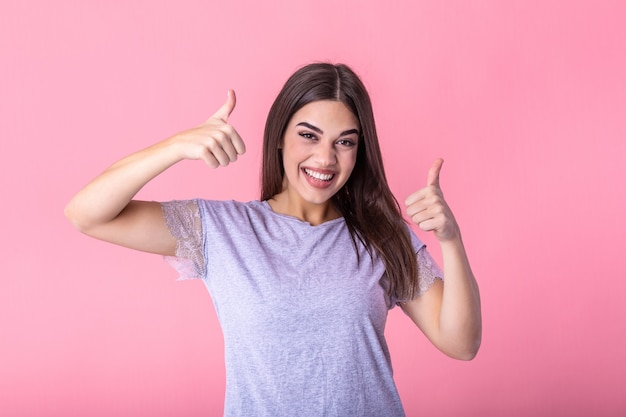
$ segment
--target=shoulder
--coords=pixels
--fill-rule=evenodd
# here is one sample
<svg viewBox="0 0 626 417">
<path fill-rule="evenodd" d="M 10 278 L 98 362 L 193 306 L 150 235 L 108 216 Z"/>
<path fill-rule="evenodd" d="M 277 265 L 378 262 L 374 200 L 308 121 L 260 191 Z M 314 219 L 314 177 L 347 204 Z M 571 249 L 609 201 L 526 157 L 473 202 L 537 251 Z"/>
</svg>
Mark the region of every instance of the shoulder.
<svg viewBox="0 0 626 417">
<path fill-rule="evenodd" d="M 413 247 L 413 248 L 416 253 L 421 249 L 426 246 L 416 234 L 413 230 L 409 224 L 406 224 L 406 228 L 411 240 Z"/>
<path fill-rule="evenodd" d="M 259 212 L 263 211 L 265 202 L 255 200 L 243 202 L 232 200 L 216 200 L 196 199 L 196 201 L 201 210 L 206 210 L 220 212 Z"/>
<path fill-rule="evenodd" d="M 202 217 L 206 222 L 225 223 L 230 223 L 255 222 L 256 219 L 261 219 L 268 216 L 268 212 L 267 203 L 262 201 L 254 200 L 246 202 L 242 202 L 231 200 L 210 200 L 196 199 Z"/>
</svg>

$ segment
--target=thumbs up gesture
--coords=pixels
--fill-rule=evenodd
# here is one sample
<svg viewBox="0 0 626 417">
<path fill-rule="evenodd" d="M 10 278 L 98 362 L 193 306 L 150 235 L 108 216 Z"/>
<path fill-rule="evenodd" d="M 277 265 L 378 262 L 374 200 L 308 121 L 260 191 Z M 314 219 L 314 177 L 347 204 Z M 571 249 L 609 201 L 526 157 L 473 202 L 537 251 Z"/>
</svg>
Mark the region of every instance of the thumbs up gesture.
<svg viewBox="0 0 626 417">
<path fill-rule="evenodd" d="M 236 161 L 238 156 L 245 153 L 245 144 L 237 132 L 232 125 L 228 124 L 228 120 L 236 104 L 236 98 L 234 90 L 229 90 L 226 101 L 212 116 L 199 126 L 180 133 L 175 136 L 176 140 L 180 145 L 181 159 L 188 159 L 203 160 L 209 167 L 214 168 L 221 166 L 226 166 L 230 163 Z"/>
<path fill-rule="evenodd" d="M 458 226 L 450 209 L 444 199 L 439 180 L 440 173 L 443 163 L 443 159 L 439 158 L 432 165 L 429 170 L 427 178 L 426 186 L 410 195 L 405 201 L 407 213 L 415 224 L 421 229 L 425 231 L 433 231 L 438 240 L 442 241 L 454 239 L 460 235 Z"/>
</svg>

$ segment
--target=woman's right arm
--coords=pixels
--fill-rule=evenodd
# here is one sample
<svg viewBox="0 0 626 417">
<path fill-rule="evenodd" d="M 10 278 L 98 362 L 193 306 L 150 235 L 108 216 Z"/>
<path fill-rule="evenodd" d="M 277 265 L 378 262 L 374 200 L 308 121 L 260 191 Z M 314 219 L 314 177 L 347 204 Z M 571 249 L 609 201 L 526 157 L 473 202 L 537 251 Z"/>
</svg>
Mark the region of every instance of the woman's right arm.
<svg viewBox="0 0 626 417">
<path fill-rule="evenodd" d="M 227 123 L 236 103 L 234 91 L 229 90 L 226 103 L 210 118 L 202 125 L 177 134 L 165 140 L 126 157 L 114 164 L 94 179 L 76 194 L 65 208 L 65 214 L 78 230 L 95 238 L 138 250 L 165 255 L 174 255 L 177 243 L 170 233 L 165 223 L 160 203 L 132 200 L 138 191 L 151 180 L 173 165 L 185 159 L 202 160 L 211 167 L 225 166 L 234 161 L 245 152 L 244 142 L 232 126 Z"/>
</svg>

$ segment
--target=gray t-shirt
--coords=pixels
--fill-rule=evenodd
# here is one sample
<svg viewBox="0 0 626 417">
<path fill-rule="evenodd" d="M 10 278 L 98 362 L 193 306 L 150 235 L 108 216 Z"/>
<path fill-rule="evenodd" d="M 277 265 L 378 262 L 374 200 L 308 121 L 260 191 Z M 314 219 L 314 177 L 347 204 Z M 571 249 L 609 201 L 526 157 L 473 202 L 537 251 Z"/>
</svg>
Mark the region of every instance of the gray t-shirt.
<svg viewBox="0 0 626 417">
<path fill-rule="evenodd" d="M 274 213 L 267 202 L 255 201 L 250 202 L 191 200 L 163 203 L 165 218 L 172 235 L 178 240 L 177 256 L 168 259 L 184 278 L 202 278 L 210 293 L 224 334 L 226 373 L 225 416 L 370 416 L 375 417 L 404 415 L 392 374 L 392 368 L 384 333 L 388 310 L 396 303 L 385 294 L 386 278 L 384 264 L 376 256 L 372 259 L 359 242 L 359 262 L 345 220 L 340 218 L 315 226 L 290 216 Z M 425 291 L 442 274 L 417 237 L 411 232 L 420 272 L 420 291 Z"/>
</svg>

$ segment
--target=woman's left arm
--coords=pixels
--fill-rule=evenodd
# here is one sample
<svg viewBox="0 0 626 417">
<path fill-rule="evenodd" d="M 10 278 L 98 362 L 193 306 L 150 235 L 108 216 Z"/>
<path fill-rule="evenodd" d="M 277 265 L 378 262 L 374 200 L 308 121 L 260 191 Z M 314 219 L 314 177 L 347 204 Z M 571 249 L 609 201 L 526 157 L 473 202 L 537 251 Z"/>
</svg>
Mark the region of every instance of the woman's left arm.
<svg viewBox="0 0 626 417">
<path fill-rule="evenodd" d="M 427 291 L 414 299 L 402 304 L 403 309 L 434 345 L 447 355 L 457 359 L 470 360 L 474 358 L 480 346 L 482 330 L 482 324 L 479 289 L 470 267 L 469 261 L 462 241 L 459 227 L 450 209 L 444 199 L 439 183 L 439 175 L 444 160 L 438 158 L 430 168 L 426 187 L 410 195 L 406 201 L 408 215 L 419 228 L 425 231 L 432 231 L 438 239 L 441 249 L 443 262 L 444 282 L 438 281 Z"/>
</svg>

